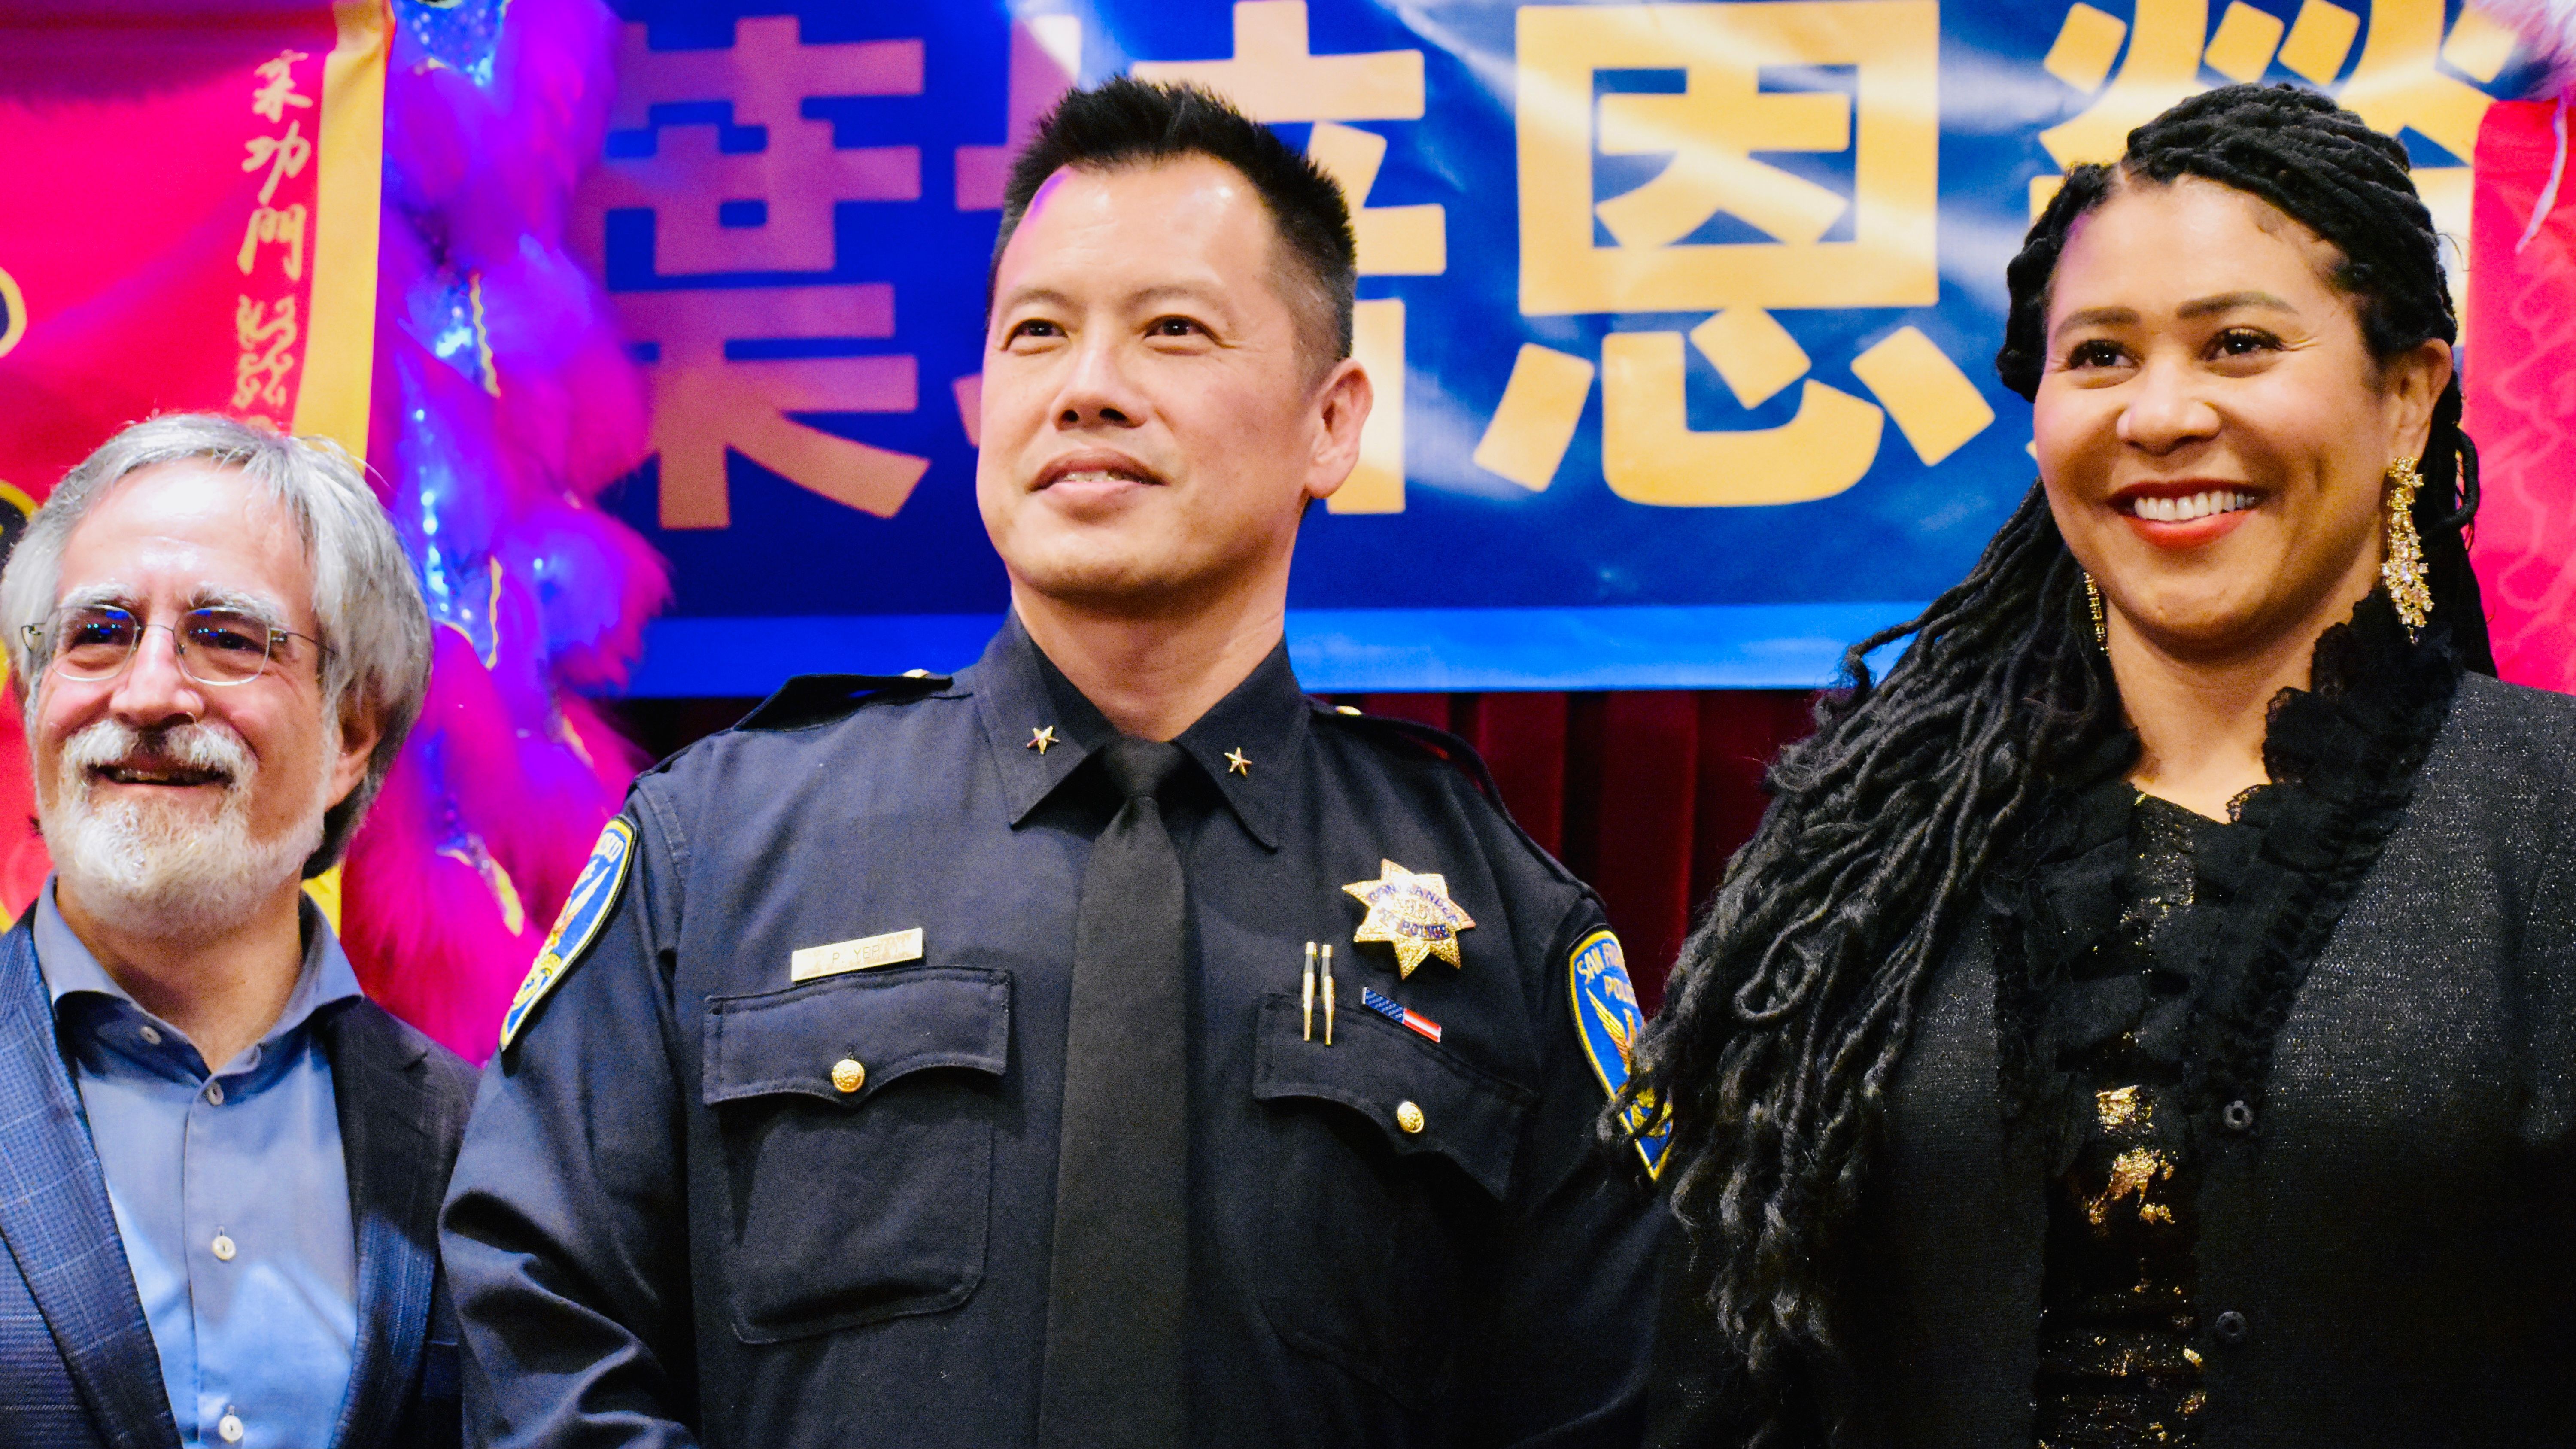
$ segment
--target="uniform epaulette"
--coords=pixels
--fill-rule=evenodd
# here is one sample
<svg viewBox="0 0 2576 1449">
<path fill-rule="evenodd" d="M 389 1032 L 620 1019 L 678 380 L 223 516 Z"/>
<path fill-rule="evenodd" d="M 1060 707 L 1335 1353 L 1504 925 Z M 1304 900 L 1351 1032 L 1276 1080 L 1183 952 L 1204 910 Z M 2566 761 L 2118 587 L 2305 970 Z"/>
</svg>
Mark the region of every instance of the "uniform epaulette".
<svg viewBox="0 0 2576 1449">
<path fill-rule="evenodd" d="M 1513 815 L 1481 755 L 1468 740 L 1448 731 L 1402 718 L 1366 714 L 1356 709 L 1309 698 L 1319 716 L 1382 738 L 1392 739 L 1450 765 L 1467 776 L 1513 831 L 1554 874 L 1573 884 L 1584 884 L 1558 861 L 1552 852 L 1529 834 Z"/>
<path fill-rule="evenodd" d="M 1453 765 L 1469 776 L 1483 794 L 1499 808 L 1503 803 L 1500 791 L 1479 753 L 1465 738 L 1435 727 L 1403 718 L 1367 714 L 1346 706 L 1335 706 L 1323 701 L 1312 701 L 1319 715 L 1368 733 L 1394 738 L 1435 758 Z"/>
<path fill-rule="evenodd" d="M 816 674 L 793 677 L 737 723 L 736 730 L 782 730 L 827 722 L 847 714 L 871 698 L 883 695 L 914 695 L 949 688 L 953 678 L 916 671 L 901 675 Z"/>
</svg>

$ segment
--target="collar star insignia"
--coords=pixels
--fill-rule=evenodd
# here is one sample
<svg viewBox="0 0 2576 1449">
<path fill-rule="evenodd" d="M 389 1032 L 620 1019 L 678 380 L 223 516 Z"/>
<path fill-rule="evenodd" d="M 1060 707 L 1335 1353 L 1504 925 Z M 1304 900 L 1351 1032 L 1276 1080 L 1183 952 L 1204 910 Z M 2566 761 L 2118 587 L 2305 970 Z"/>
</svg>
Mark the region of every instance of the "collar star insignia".
<svg viewBox="0 0 2576 1449">
<path fill-rule="evenodd" d="M 1053 725 L 1032 729 L 1032 735 L 1025 747 L 1036 751 L 1042 757 L 1050 747 L 1058 743 Z"/>
<path fill-rule="evenodd" d="M 1455 967 L 1462 965 L 1457 933 L 1475 926 L 1473 920 L 1449 898 L 1442 874 L 1411 872 L 1391 860 L 1382 859 L 1379 879 L 1344 885 L 1343 890 L 1368 906 L 1368 914 L 1353 936 L 1354 942 L 1385 942 L 1395 950 L 1401 978 L 1408 978 L 1426 958 L 1436 956 Z"/>
<path fill-rule="evenodd" d="M 1229 773 L 1249 776 L 1250 760 L 1238 748 L 1227 751 L 1224 757 L 1227 761 Z"/>
</svg>

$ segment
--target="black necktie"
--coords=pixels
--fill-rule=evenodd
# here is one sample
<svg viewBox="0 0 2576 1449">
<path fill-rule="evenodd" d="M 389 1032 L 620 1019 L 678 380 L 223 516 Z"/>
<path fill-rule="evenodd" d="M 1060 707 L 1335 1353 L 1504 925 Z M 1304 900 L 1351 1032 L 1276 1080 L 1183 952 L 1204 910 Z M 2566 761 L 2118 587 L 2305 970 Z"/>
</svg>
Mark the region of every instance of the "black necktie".
<svg viewBox="0 0 2576 1449">
<path fill-rule="evenodd" d="M 1050 1449 L 1175 1449 L 1184 1443 L 1182 1342 L 1187 1250 L 1187 991 L 1183 939 L 1186 901 L 1181 866 L 1156 797 L 1188 758 L 1177 746 L 1121 737 L 1097 755 L 1125 804 L 1096 841 L 1080 890 L 1069 1018 L 1039 1440 Z"/>
</svg>

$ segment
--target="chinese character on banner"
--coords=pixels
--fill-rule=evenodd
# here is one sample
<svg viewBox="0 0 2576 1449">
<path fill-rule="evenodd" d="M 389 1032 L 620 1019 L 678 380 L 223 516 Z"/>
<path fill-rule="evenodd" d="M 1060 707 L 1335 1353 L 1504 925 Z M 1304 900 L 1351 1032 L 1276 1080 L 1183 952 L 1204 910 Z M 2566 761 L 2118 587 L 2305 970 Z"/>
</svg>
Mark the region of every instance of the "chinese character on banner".
<svg viewBox="0 0 2576 1449">
<path fill-rule="evenodd" d="M 2364 16 L 2328 0 L 2302 0 L 2289 22 L 2239 0 L 2231 0 L 2212 27 L 2210 0 L 2136 0 L 2130 21 L 2079 0 L 2070 7 L 2042 68 L 2091 101 L 2079 115 L 2040 134 L 2040 141 L 2060 168 L 2117 159 L 2129 131 L 2183 98 L 2218 84 L 2292 78 L 2331 93 L 2376 129 L 2430 143 L 2452 158 L 2452 164 L 2428 163 L 2418 146 L 2414 179 L 2440 231 L 2460 244 L 2449 256 L 2465 255 L 2472 192 L 2471 161 L 2480 122 L 2492 100 L 2480 86 L 2494 82 L 2514 54 L 2515 35 L 2498 22 L 2465 5 L 2445 35 L 2445 0 L 2373 0 Z M 2036 218 L 2062 180 L 2053 174 L 2031 182 L 2030 211 Z M 2454 271 L 2454 290 L 2464 300 L 2467 275 Z"/>
<path fill-rule="evenodd" d="M 292 419 L 295 392 L 288 379 L 296 367 L 303 331 L 298 321 L 297 286 L 304 278 L 311 209 L 300 199 L 279 206 L 281 188 L 304 177 L 315 156 L 315 143 L 303 134 L 303 120 L 288 113 L 312 108 L 313 100 L 299 91 L 295 67 L 312 59 L 307 52 L 288 49 L 253 70 L 260 82 L 251 96 L 250 112 L 268 125 L 284 124 L 284 131 L 247 137 L 240 169 L 245 173 L 265 172 L 234 260 L 250 289 L 237 298 L 234 325 L 237 353 L 231 409 L 280 427 Z M 277 260 L 274 270 L 262 269 L 262 258 L 273 254 Z"/>
<path fill-rule="evenodd" d="M 254 73 L 262 82 L 255 92 L 252 104 L 253 112 L 268 122 L 277 123 L 285 120 L 288 109 L 310 109 L 314 103 L 311 98 L 298 93 L 293 75 L 295 64 L 311 58 L 305 51 L 285 50 L 276 58 L 255 68 Z"/>
<path fill-rule="evenodd" d="M 1777 0 L 1773 3 L 1528 6 L 1518 12 L 1517 128 L 1520 189 L 1521 312 L 1529 316 L 1708 313 L 1688 330 L 1613 330 L 1601 341 L 1602 469 L 1610 490 L 1631 502 L 1660 506 L 1772 506 L 1830 497 L 1857 484 L 1876 460 L 1889 416 L 1925 464 L 1938 464 L 1990 424 L 1995 413 L 1963 371 L 1916 325 L 1897 325 L 1848 362 L 1876 403 L 1811 377 L 1812 359 L 1775 313 L 1804 309 L 1929 308 L 1937 303 L 1939 19 L 1935 0 Z M 1591 359 L 1533 344 L 1523 347 L 1475 457 L 1480 466 L 1534 491 L 1550 486 L 1597 374 Z M 1755 408 L 1800 382 L 1797 413 L 1778 427 L 1702 431 L 1688 423 L 1684 382 L 1686 346 L 1703 354 L 1743 408 Z M 1665 158 L 1643 183 L 1596 201 L 1603 158 Z M 1788 152 L 1828 157 L 1850 181 L 1833 185 L 1755 157 Z M 1774 76 L 1847 69 L 1852 89 L 1777 89 Z M 1680 86 L 1651 92 L 1605 88 L 1609 73 L 1661 72 Z"/>
<path fill-rule="evenodd" d="M 1226 96 L 1252 118 L 1268 123 L 1313 122 L 1307 153 L 1342 186 L 1351 210 L 1359 276 L 1434 276 L 1447 269 L 1446 214 L 1441 204 L 1371 206 L 1368 201 L 1390 145 L 1385 135 L 1349 121 L 1420 121 L 1425 113 L 1424 59 L 1419 49 L 1347 54 L 1314 54 L 1305 0 L 1239 0 L 1232 9 L 1234 53 L 1229 59 L 1137 63 L 1132 73 L 1142 80 L 1198 84 Z M 1376 400 L 1362 436 L 1361 457 L 1350 478 L 1326 503 L 1333 513 L 1394 513 L 1404 509 L 1405 303 L 1400 297 L 1358 301 L 1354 315 L 1354 353 L 1374 383 Z"/>
<path fill-rule="evenodd" d="M 1012 23 L 1006 77 L 1007 109 L 1003 144 L 958 146 L 955 151 L 955 199 L 960 211 L 1000 209 L 1013 156 L 1035 136 L 1037 125 L 1081 75 L 1082 20 L 1076 15 L 1042 15 L 1021 18 Z"/>
<path fill-rule="evenodd" d="M 1034 137 L 1037 125 L 1081 75 L 1082 19 L 1071 14 L 1022 17 L 1012 23 L 1006 73 L 1006 109 L 1003 144 L 961 144 L 954 151 L 954 197 L 960 211 L 1000 210 L 1013 156 Z M 953 379 L 952 390 L 969 444 L 979 445 L 981 372 Z"/>
<path fill-rule="evenodd" d="M 288 411 L 291 397 L 285 382 L 295 363 L 293 349 L 299 337 L 294 297 L 279 298 L 273 306 L 242 297 L 236 316 L 236 338 L 241 349 L 236 386 L 229 405 L 236 411 L 256 411 L 273 424 Z"/>
<path fill-rule="evenodd" d="M 281 183 L 285 180 L 301 176 L 312 155 L 312 143 L 301 135 L 301 125 L 299 121 L 290 123 L 287 131 L 281 136 L 251 138 L 246 144 L 247 154 L 241 170 L 250 173 L 266 166 L 268 172 L 259 192 L 260 205 L 267 206 L 272 202 Z"/>
<path fill-rule="evenodd" d="M 260 207 L 252 213 L 237 255 L 237 265 L 245 276 L 252 274 L 264 246 L 274 244 L 284 249 L 281 261 L 285 276 L 291 281 L 300 281 L 303 277 L 305 240 L 309 215 L 306 206 L 299 204 L 284 208 Z"/>
<path fill-rule="evenodd" d="M 605 256 L 607 214 L 632 208 L 650 211 L 654 286 L 615 293 L 620 318 L 653 380 L 653 444 L 660 457 L 660 524 L 666 528 L 727 528 L 732 520 L 725 459 L 728 448 L 799 485 L 862 512 L 892 517 L 927 470 L 928 460 L 838 437 L 796 420 L 797 413 L 907 413 L 917 408 L 916 359 L 909 355 L 797 356 L 798 344 L 862 342 L 894 335 L 893 286 L 836 280 L 835 212 L 842 204 L 919 199 L 919 147 L 839 147 L 831 119 L 809 113 L 809 99 L 917 95 L 924 89 L 921 40 L 804 44 L 795 17 L 741 18 L 730 49 L 654 50 L 644 24 L 626 25 L 608 157 L 581 199 L 581 240 Z"/>
</svg>

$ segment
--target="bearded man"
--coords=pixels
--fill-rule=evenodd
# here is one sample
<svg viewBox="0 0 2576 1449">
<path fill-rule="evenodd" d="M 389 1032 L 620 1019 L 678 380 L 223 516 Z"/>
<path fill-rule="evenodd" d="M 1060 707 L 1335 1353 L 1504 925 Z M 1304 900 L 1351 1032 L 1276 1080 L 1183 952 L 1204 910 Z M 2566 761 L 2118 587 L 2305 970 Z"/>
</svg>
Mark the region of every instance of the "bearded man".
<svg viewBox="0 0 2576 1449">
<path fill-rule="evenodd" d="M 60 1446 L 280 1446 L 453 1444 L 458 1438 L 455 1333 L 436 1257 L 435 1216 L 471 1100 L 470 1068 L 364 999 L 334 932 L 300 887 L 338 860 L 418 713 L 427 682 L 428 620 L 395 531 L 353 463 L 337 450 L 209 416 L 177 415 L 129 427 L 67 476 L 33 518 L 0 579 L 0 619 L 26 720 L 41 827 L 56 868 L 31 911 L 0 940 L 0 1365 L 0 1443 Z"/>
</svg>

